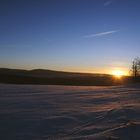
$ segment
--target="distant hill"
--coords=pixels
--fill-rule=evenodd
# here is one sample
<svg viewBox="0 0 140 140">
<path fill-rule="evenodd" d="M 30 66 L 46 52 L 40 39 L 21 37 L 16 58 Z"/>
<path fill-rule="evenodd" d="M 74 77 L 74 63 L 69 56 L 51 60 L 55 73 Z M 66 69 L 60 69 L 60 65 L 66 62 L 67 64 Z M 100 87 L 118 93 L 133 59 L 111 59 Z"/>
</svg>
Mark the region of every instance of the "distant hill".
<svg viewBox="0 0 140 140">
<path fill-rule="evenodd" d="M 56 71 L 52 70 L 40 69 L 27 70 L 13 69 L 4 68 L 0 68 L 0 74 L 13 75 L 22 76 L 26 76 L 41 77 L 49 78 L 52 77 L 54 78 L 59 77 L 70 77 L 85 76 L 104 76 L 102 75 L 106 76 L 105 75 L 107 76 L 107 74 L 99 74 L 83 73 L 68 72 Z"/>
<path fill-rule="evenodd" d="M 48 70 L 42 69 L 24 70 L 16 69 L 0 68 L 0 83 L 5 83 L 24 84 L 39 84 L 58 85 L 113 85 L 120 84 L 120 81 L 114 81 L 112 76 L 110 75 L 104 74 L 100 74 L 82 73 L 67 72 Z"/>
</svg>

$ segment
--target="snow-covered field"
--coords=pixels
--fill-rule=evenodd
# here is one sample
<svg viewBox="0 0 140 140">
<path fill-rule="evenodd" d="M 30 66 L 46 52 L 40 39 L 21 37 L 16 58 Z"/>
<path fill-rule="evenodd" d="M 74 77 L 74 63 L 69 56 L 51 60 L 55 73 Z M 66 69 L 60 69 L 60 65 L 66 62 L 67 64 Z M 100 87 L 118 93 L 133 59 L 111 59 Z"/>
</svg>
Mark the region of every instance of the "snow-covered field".
<svg viewBox="0 0 140 140">
<path fill-rule="evenodd" d="M 0 140 L 67 140 L 68 139 L 85 140 L 140 140 L 140 87 L 136 86 L 104 87 L 91 87 L 57 86 L 33 85 L 10 85 L 0 84 Z"/>
</svg>

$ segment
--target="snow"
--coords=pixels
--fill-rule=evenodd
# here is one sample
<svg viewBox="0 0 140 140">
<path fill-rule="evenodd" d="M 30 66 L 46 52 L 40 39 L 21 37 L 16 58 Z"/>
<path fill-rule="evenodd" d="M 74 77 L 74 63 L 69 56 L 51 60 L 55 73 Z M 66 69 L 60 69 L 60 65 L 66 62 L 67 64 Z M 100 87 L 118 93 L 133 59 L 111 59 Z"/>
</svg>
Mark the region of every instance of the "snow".
<svg viewBox="0 0 140 140">
<path fill-rule="evenodd" d="M 78 140 L 83 140 L 87 139 L 96 140 L 140 140 L 140 85 L 134 86 L 135 85 L 128 86 L 108 87 L 68 86 L 58 86 L 36 85 L 12 85 L 0 84 L 0 139 L 7 140 L 11 139 L 18 140 L 57 140 L 65 140 L 69 139 Z"/>
</svg>

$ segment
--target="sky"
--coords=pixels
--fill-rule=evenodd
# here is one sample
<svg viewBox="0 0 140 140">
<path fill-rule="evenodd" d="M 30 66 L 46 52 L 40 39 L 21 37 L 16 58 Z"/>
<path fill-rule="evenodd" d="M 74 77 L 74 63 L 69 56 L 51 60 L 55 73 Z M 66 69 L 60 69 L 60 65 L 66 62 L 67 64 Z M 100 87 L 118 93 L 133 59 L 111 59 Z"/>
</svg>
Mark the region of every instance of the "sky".
<svg viewBox="0 0 140 140">
<path fill-rule="evenodd" d="M 66 71 L 100 73 L 109 73 L 113 70 L 118 69 L 125 71 L 129 71 L 133 59 L 140 55 L 140 1 L 138 0 L 0 0 L 0 67 L 24 69 L 36 69 L 34 68 L 48 69 Z"/>
</svg>

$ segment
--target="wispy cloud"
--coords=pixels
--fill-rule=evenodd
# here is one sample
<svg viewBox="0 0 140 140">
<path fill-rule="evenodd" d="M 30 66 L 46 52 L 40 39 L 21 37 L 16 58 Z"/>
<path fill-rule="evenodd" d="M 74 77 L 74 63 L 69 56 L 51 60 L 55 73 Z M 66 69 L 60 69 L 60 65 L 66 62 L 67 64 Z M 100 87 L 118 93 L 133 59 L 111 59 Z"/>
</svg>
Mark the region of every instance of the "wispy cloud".
<svg viewBox="0 0 140 140">
<path fill-rule="evenodd" d="M 109 0 L 105 2 L 104 5 L 104 6 L 108 6 L 113 3 L 114 0 Z"/>
<path fill-rule="evenodd" d="M 121 30 L 111 30 L 113 31 L 102 32 L 94 34 L 92 34 L 84 36 L 86 38 L 88 38 L 99 37 L 111 34 L 113 34 L 120 31 Z"/>
</svg>

